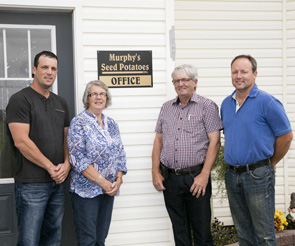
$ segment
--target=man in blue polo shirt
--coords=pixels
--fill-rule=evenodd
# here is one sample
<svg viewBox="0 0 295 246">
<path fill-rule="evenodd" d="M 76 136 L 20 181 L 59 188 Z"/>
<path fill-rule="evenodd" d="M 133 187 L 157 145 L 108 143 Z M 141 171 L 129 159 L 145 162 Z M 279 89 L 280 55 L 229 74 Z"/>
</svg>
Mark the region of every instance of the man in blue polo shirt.
<svg viewBox="0 0 295 246">
<path fill-rule="evenodd" d="M 248 55 L 241 55 L 234 58 L 231 64 L 232 85 L 237 89 L 221 103 L 221 117 L 223 121 L 225 140 L 225 149 L 224 156 L 227 166 L 225 177 L 226 187 L 231 211 L 234 223 L 238 233 L 238 238 L 240 246 L 249 245 L 277 245 L 276 241 L 274 225 L 275 201 L 275 176 L 276 164 L 282 159 L 289 149 L 293 136 L 291 126 L 283 106 L 280 101 L 275 98 L 271 95 L 259 89 L 255 83 L 257 75 L 257 64 L 255 59 Z"/>
</svg>

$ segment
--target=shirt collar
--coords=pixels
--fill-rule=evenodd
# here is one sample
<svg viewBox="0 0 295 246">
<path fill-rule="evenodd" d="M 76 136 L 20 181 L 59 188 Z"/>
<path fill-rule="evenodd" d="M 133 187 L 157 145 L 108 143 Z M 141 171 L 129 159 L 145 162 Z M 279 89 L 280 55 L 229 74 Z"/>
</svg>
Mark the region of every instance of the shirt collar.
<svg viewBox="0 0 295 246">
<path fill-rule="evenodd" d="M 258 93 L 259 90 L 257 84 L 256 86 L 256 82 L 253 87 L 247 97 L 256 97 Z M 231 99 L 235 99 L 236 101 L 236 89 L 231 95 Z"/>
<path fill-rule="evenodd" d="M 32 90 L 33 92 L 34 93 L 43 100 L 50 100 L 52 97 L 52 92 L 50 92 L 48 98 L 47 98 L 43 95 L 38 92 L 30 86 L 27 88 L 30 88 L 31 92 Z"/>
<path fill-rule="evenodd" d="M 96 115 L 91 113 L 91 112 L 88 111 L 88 109 L 86 109 L 84 110 L 87 115 L 95 119 L 98 117 Z M 104 119 L 104 115 L 102 112 L 102 119 Z"/>
<path fill-rule="evenodd" d="M 198 95 L 195 93 L 193 93 L 193 94 L 189 101 L 190 103 L 192 101 L 197 103 L 198 101 Z M 180 103 L 180 102 L 178 95 L 176 98 L 172 100 L 172 104 L 176 104 L 174 103 L 178 104 Z"/>
</svg>

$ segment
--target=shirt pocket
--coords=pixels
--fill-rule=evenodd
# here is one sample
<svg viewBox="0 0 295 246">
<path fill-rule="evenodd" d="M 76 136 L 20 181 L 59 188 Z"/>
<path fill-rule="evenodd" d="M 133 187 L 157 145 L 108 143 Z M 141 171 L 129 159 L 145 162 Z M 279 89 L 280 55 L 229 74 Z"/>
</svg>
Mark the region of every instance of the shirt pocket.
<svg viewBox="0 0 295 246">
<path fill-rule="evenodd" d="M 203 124 L 202 118 L 200 116 L 194 115 L 189 115 L 184 123 L 183 131 L 187 133 L 192 134 L 198 132 L 202 128 Z"/>
<path fill-rule="evenodd" d="M 61 109 L 55 109 L 55 122 L 57 125 L 64 126 L 65 122 L 65 111 Z"/>
</svg>

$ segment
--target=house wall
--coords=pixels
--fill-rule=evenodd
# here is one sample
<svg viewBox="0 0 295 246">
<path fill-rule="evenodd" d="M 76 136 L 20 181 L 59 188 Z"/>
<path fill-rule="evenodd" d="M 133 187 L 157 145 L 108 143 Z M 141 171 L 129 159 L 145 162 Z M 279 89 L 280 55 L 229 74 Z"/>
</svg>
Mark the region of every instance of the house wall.
<svg viewBox="0 0 295 246">
<path fill-rule="evenodd" d="M 283 102 L 294 129 L 294 82 L 295 69 L 294 48 L 294 25 L 294 1 L 269 1 L 265 0 L 251 1 L 231 1 L 227 0 L 205 1 L 191 0 L 181 1 L 175 0 L 175 9 L 176 64 L 189 63 L 195 64 L 199 69 L 199 78 L 197 93 L 212 99 L 220 106 L 223 99 L 234 90 L 231 83 L 230 66 L 231 60 L 236 56 L 242 54 L 249 54 L 256 58 L 258 65 L 258 75 L 256 82 L 260 89 L 267 91 Z M 278 164 L 276 178 L 276 208 L 284 212 L 289 204 L 289 195 L 294 189 L 294 150 L 294 140 L 292 147 L 286 158 Z M 217 195 L 217 188 L 215 183 L 214 188 L 213 209 L 215 217 L 227 224 L 232 224 L 231 216 L 226 197 L 222 198 Z"/>
<path fill-rule="evenodd" d="M 286 108 L 289 115 L 290 121 L 291 119 L 292 125 L 293 133 L 295 133 L 295 0 L 287 0 L 286 3 L 286 45 L 285 49 L 286 55 L 286 83 L 287 87 L 286 94 Z M 288 169 L 286 173 L 288 178 L 285 179 L 287 184 L 288 189 L 286 191 L 286 208 L 289 207 L 290 195 L 293 192 L 295 192 L 295 142 L 294 139 L 287 157 Z"/>
</svg>

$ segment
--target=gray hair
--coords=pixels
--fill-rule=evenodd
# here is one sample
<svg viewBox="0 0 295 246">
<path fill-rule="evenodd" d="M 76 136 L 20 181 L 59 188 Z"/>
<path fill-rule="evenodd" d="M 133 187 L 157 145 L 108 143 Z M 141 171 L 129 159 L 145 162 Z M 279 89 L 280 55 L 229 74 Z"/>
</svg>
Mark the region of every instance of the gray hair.
<svg viewBox="0 0 295 246">
<path fill-rule="evenodd" d="M 88 96 L 90 92 L 91 87 L 94 85 L 99 86 L 105 90 L 106 92 L 106 108 L 111 105 L 112 101 L 111 95 L 109 89 L 102 81 L 98 80 L 95 80 L 88 82 L 86 86 L 82 100 L 83 104 L 84 104 L 84 108 L 88 109 L 89 105 L 88 100 Z"/>
<path fill-rule="evenodd" d="M 198 71 L 196 67 L 192 65 L 188 64 L 182 64 L 184 65 L 180 65 L 176 67 L 175 67 L 171 75 L 172 79 L 174 79 L 174 77 L 175 73 L 180 72 L 185 73 L 194 81 L 198 79 Z"/>
</svg>

